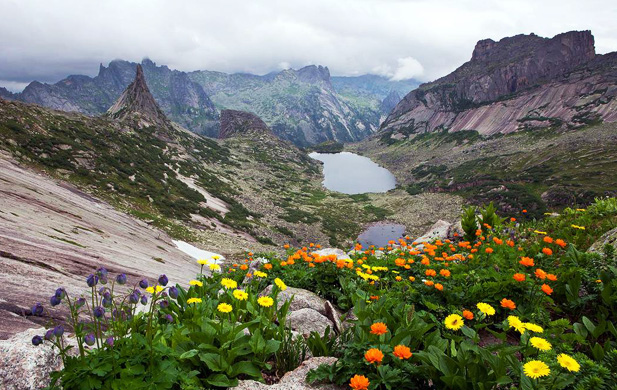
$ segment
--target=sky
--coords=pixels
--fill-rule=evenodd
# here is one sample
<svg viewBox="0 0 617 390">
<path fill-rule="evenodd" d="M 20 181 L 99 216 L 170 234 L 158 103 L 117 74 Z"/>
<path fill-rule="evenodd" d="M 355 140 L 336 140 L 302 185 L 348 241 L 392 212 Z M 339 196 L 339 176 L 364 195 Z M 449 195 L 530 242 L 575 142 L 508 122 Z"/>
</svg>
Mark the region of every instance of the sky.
<svg viewBox="0 0 617 390">
<path fill-rule="evenodd" d="M 97 75 L 100 63 L 107 64 L 116 58 L 139 62 L 144 58 L 184 71 L 208 69 L 231 73 L 244 72 L 258 74 L 315 64 L 328 66 L 332 75 L 379 74 L 395 80 L 414 78 L 421 81 L 430 81 L 447 74 L 469 60 L 477 40 L 488 38 L 496 40 L 521 33 L 551 37 L 559 33 L 572 30 L 591 30 L 595 37 L 596 51 L 601 54 L 617 50 L 617 0 L 605 0 L 501 0 L 220 0 L 0 0 L 0 86 L 19 92 L 29 81 L 56 82 L 71 74 Z"/>
</svg>

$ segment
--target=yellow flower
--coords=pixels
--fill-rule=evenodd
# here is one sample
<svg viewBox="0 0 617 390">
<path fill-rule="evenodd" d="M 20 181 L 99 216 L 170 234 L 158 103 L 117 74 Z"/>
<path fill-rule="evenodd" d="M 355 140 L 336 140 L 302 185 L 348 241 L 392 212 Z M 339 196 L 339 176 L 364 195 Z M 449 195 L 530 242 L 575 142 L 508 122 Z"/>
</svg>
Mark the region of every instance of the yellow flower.
<svg viewBox="0 0 617 390">
<path fill-rule="evenodd" d="M 285 291 L 287 288 L 286 284 L 279 278 L 276 278 L 274 281 L 277 286 L 280 290 Z"/>
<path fill-rule="evenodd" d="M 187 304 L 200 303 L 202 302 L 202 299 L 198 298 L 190 298 L 187 300 Z"/>
<path fill-rule="evenodd" d="M 478 303 L 477 306 L 478 309 L 483 313 L 489 316 L 491 316 L 495 314 L 495 309 L 490 305 L 486 303 Z"/>
<path fill-rule="evenodd" d="M 216 264 L 210 264 L 209 267 L 209 269 L 213 271 L 217 271 L 221 269 L 220 265 Z"/>
<path fill-rule="evenodd" d="M 460 315 L 456 314 L 452 314 L 448 316 L 447 316 L 445 320 L 444 321 L 446 328 L 453 330 L 458 330 L 465 325 L 462 317 Z"/>
<path fill-rule="evenodd" d="M 547 235 L 547 232 L 540 231 L 536 230 L 534 230 L 534 233 L 538 234 Z"/>
<path fill-rule="evenodd" d="M 575 210 L 578 211 L 584 212 L 587 210 L 583 208 L 579 208 Z"/>
<path fill-rule="evenodd" d="M 525 375 L 533 379 L 536 379 L 540 377 L 547 376 L 550 374 L 550 369 L 545 363 L 541 361 L 534 360 L 527 362 L 524 366 L 524 371 Z"/>
<path fill-rule="evenodd" d="M 584 226 L 580 226 L 572 224 L 571 227 L 574 228 L 581 230 L 585 230 L 585 227 Z"/>
<path fill-rule="evenodd" d="M 562 353 L 562 354 L 558 355 L 557 358 L 558 363 L 564 368 L 565 368 L 570 371 L 574 372 L 578 372 L 580 369 L 580 364 L 574 359 L 570 356 Z"/>
<path fill-rule="evenodd" d="M 200 259 L 196 261 L 198 262 L 197 263 L 201 265 L 204 265 L 209 264 L 209 260 L 207 259 Z"/>
<path fill-rule="evenodd" d="M 222 257 L 218 255 L 214 255 L 213 254 L 212 259 L 217 260 L 221 258 Z"/>
<path fill-rule="evenodd" d="M 255 270 L 254 275 L 260 278 L 264 278 L 267 277 L 267 274 L 261 271 L 256 271 Z"/>
<path fill-rule="evenodd" d="M 197 286 L 202 287 L 203 285 L 204 284 L 200 281 L 196 280 L 192 280 L 188 283 L 193 286 Z"/>
<path fill-rule="evenodd" d="M 146 287 L 146 292 L 151 293 L 149 294 L 154 294 L 156 290 L 156 295 L 165 289 L 162 286 L 158 285 L 155 286 L 151 286 L 147 288 Z"/>
<path fill-rule="evenodd" d="M 526 329 L 532 331 L 530 332 L 539 333 L 543 333 L 543 329 L 541 326 L 531 323 L 525 323 L 523 324 L 525 328 Z"/>
<path fill-rule="evenodd" d="M 531 345 L 536 348 L 542 351 L 548 351 L 552 349 L 552 347 L 551 343 L 544 339 L 539 337 L 532 337 L 530 340 Z"/>
<path fill-rule="evenodd" d="M 246 300 L 248 297 L 248 293 L 244 292 L 246 291 L 240 290 L 238 289 L 233 292 L 233 295 L 236 299 L 241 300 Z"/>
<path fill-rule="evenodd" d="M 217 307 L 218 311 L 224 313 L 228 313 L 232 311 L 232 307 L 230 304 L 224 303 L 220 303 Z"/>
<path fill-rule="evenodd" d="M 509 326 L 515 328 L 515 330 L 522 334 L 524 333 L 526 328 L 525 327 L 522 321 L 516 316 L 508 316 L 508 318 L 507 318 Z"/>
<path fill-rule="evenodd" d="M 258 304 L 264 307 L 268 307 L 272 306 L 274 301 L 273 300 L 272 298 L 268 296 L 266 296 L 258 298 Z"/>
<path fill-rule="evenodd" d="M 223 278 L 221 281 L 221 285 L 228 289 L 235 289 L 237 286 L 237 282 L 231 279 L 227 278 Z"/>
</svg>

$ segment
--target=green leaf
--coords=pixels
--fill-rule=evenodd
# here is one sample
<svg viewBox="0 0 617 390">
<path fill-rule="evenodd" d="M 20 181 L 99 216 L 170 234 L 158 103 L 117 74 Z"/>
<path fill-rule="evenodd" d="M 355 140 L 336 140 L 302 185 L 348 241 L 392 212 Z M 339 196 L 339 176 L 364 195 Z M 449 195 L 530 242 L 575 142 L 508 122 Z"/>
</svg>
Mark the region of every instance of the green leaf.
<svg viewBox="0 0 617 390">
<path fill-rule="evenodd" d="M 191 358 L 195 356 L 199 353 L 199 351 L 195 349 L 192 349 L 181 354 L 179 358 L 180 359 L 187 359 Z"/>
<path fill-rule="evenodd" d="M 229 378 L 225 375 L 221 374 L 216 374 L 207 378 L 206 381 L 209 384 L 213 386 L 222 387 L 226 388 L 229 387 L 233 387 L 237 386 L 238 382 L 238 380 L 234 378 L 233 379 Z"/>
<path fill-rule="evenodd" d="M 595 326 L 591 320 L 585 316 L 583 316 L 582 319 L 582 321 L 588 331 L 593 335 L 596 327 Z"/>
<path fill-rule="evenodd" d="M 261 373 L 260 369 L 251 362 L 247 361 L 242 361 L 237 363 L 232 366 L 232 374 L 234 377 L 240 374 L 248 375 L 253 378 L 257 378 L 257 379 L 261 378 Z"/>
<path fill-rule="evenodd" d="M 210 370 L 217 372 L 224 372 L 227 367 L 227 363 L 222 359 L 220 354 L 212 353 L 200 353 L 199 356 L 200 360 L 206 364 Z"/>
</svg>

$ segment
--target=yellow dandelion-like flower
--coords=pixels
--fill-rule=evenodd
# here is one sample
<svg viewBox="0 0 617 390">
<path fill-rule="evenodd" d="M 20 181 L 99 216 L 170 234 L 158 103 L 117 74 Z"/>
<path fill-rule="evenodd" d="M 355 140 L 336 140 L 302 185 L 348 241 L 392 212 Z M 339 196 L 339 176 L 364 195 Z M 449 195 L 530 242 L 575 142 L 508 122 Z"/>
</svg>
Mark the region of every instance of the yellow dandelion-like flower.
<svg viewBox="0 0 617 390">
<path fill-rule="evenodd" d="M 547 232 L 542 231 L 534 230 L 534 233 L 543 235 L 547 235 Z"/>
<path fill-rule="evenodd" d="M 233 295 L 236 299 L 240 300 L 244 300 L 248 299 L 248 293 L 242 290 L 234 290 Z"/>
<path fill-rule="evenodd" d="M 530 340 L 531 345 L 536 348 L 542 351 L 548 351 L 552 349 L 552 347 L 551 343 L 544 339 L 539 337 L 532 337 Z"/>
<path fill-rule="evenodd" d="M 187 300 L 187 304 L 200 303 L 202 302 L 202 299 L 198 298 L 190 298 Z"/>
<path fill-rule="evenodd" d="M 445 320 L 444 321 L 446 328 L 453 330 L 458 330 L 462 327 L 464 326 L 464 321 L 462 317 L 460 315 L 456 314 L 452 314 L 448 316 L 447 316 Z"/>
<path fill-rule="evenodd" d="M 495 309 L 490 305 L 486 303 L 478 303 L 476 306 L 481 312 L 489 316 L 491 316 L 495 314 Z"/>
<path fill-rule="evenodd" d="M 213 254 L 212 259 L 217 260 L 221 258 L 221 256 L 219 255 L 214 255 Z"/>
<path fill-rule="evenodd" d="M 147 288 L 146 287 L 146 292 L 150 293 L 151 294 L 157 294 L 164 290 L 164 289 L 162 286 L 158 285 L 154 286 L 151 286 Z"/>
<path fill-rule="evenodd" d="M 217 306 L 217 310 L 220 312 L 224 313 L 228 313 L 232 311 L 232 306 L 229 304 L 225 303 L 221 303 Z"/>
<path fill-rule="evenodd" d="M 233 289 L 237 288 L 237 282 L 231 279 L 227 278 L 223 278 L 221 281 L 221 285 L 228 289 Z"/>
<path fill-rule="evenodd" d="M 254 275 L 260 278 L 264 278 L 267 277 L 267 274 L 261 271 L 256 271 L 255 270 Z"/>
<path fill-rule="evenodd" d="M 526 329 L 535 333 L 543 333 L 544 329 L 540 326 L 532 323 L 525 323 L 523 324 L 525 328 Z"/>
<path fill-rule="evenodd" d="M 201 265 L 206 265 L 210 263 L 211 262 L 207 259 L 201 259 L 197 260 L 197 263 Z"/>
<path fill-rule="evenodd" d="M 221 269 L 220 265 L 216 264 L 209 264 L 209 269 L 213 271 L 217 271 Z"/>
<path fill-rule="evenodd" d="M 279 278 L 276 278 L 274 281 L 276 285 L 280 290 L 285 291 L 287 288 L 286 284 Z"/>
<path fill-rule="evenodd" d="M 510 327 L 516 328 L 515 329 L 515 330 L 522 334 L 524 333 L 526 329 L 523 322 L 516 316 L 508 316 L 507 320 Z"/>
<path fill-rule="evenodd" d="M 272 298 L 268 296 L 266 296 L 258 298 L 258 304 L 264 307 L 270 307 L 272 306 L 274 302 Z"/>
<path fill-rule="evenodd" d="M 569 371 L 574 372 L 578 372 L 580 369 L 580 365 L 575 359 L 568 355 L 563 353 L 559 355 L 558 354 L 557 359 L 558 363 L 564 368 L 565 368 Z"/>
<path fill-rule="evenodd" d="M 524 366 L 524 371 L 525 375 L 533 379 L 535 379 L 546 376 L 550 375 L 550 370 L 548 366 L 544 362 L 536 360 L 527 362 Z"/>
<path fill-rule="evenodd" d="M 203 285 L 203 283 L 201 281 L 197 280 L 193 280 L 189 281 L 189 283 L 191 286 L 197 286 L 202 287 Z"/>
</svg>

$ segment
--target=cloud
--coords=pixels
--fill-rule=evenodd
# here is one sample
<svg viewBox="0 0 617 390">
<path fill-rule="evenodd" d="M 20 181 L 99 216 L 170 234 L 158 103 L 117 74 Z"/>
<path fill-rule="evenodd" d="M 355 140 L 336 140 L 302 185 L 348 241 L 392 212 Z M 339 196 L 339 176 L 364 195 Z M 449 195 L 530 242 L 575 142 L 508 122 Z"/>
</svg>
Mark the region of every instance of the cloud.
<svg viewBox="0 0 617 390">
<path fill-rule="evenodd" d="M 0 80 L 0 86 L 1 86 L 12 92 L 20 92 L 29 84 L 26 82 L 19 82 L 8 80 Z"/>
<path fill-rule="evenodd" d="M 533 32 L 542 36 L 553 36 L 563 31 L 589 29 L 595 33 L 597 50 L 604 52 L 617 50 L 617 2 L 605 0 L 543 0 L 506 0 L 495 2 L 480 0 L 256 0 L 182 0 L 107 0 L 94 3 L 81 0 L 0 0 L 0 79 L 20 83 L 31 81 L 55 82 L 70 74 L 96 75 L 99 64 L 120 58 L 137 62 L 146 56 L 159 64 L 186 71 L 201 69 L 262 74 L 288 67 L 298 68 L 310 64 L 327 65 L 333 75 L 383 74 L 394 79 L 413 78 L 428 81 L 447 74 L 469 59 L 477 41 L 486 38 L 499 39 L 517 34 Z"/>
</svg>

